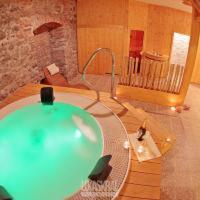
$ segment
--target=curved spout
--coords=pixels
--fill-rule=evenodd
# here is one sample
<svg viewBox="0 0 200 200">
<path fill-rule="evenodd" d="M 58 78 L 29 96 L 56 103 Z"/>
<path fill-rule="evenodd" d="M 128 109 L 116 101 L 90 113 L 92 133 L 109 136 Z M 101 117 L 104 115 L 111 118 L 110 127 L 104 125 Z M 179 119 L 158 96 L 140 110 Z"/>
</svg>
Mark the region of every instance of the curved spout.
<svg viewBox="0 0 200 200">
<path fill-rule="evenodd" d="M 82 79 L 92 88 L 93 88 L 92 84 L 87 81 L 85 76 L 87 68 L 89 65 L 93 60 L 99 52 L 103 51 L 107 52 L 111 55 L 112 59 L 112 65 L 111 82 L 111 98 L 114 98 L 115 96 L 114 90 L 115 78 L 115 55 L 112 51 L 111 49 L 107 48 L 99 48 L 97 49 L 96 49 L 90 57 L 89 59 L 84 66 L 83 69 Z M 97 98 L 99 101 L 99 91 L 95 89 L 93 90 L 95 90 L 97 94 Z"/>
</svg>

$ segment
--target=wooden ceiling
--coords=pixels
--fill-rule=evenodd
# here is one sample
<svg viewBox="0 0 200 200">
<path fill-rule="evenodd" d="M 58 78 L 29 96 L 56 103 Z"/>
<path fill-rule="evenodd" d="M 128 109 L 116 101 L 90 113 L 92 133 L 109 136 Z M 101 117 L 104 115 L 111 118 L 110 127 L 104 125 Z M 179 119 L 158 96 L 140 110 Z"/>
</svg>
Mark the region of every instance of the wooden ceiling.
<svg viewBox="0 0 200 200">
<path fill-rule="evenodd" d="M 190 6 L 192 5 L 192 0 L 183 0 L 183 3 Z"/>
<path fill-rule="evenodd" d="M 200 22 L 200 1 L 198 0 L 183 0 L 183 3 L 187 5 L 193 6 L 193 7 L 197 12 L 196 16 L 196 20 Z"/>
</svg>

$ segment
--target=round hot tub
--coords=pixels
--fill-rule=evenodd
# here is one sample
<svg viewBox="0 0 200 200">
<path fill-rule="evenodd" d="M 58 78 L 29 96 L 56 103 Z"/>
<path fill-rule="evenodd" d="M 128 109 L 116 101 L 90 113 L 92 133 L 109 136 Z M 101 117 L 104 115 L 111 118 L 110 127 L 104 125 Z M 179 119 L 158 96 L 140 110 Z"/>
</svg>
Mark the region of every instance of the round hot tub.
<svg viewBox="0 0 200 200">
<path fill-rule="evenodd" d="M 99 159 L 102 155 L 111 154 L 113 157 L 111 163 L 113 169 L 109 179 L 112 185 L 114 181 L 115 190 L 108 194 L 110 198 L 114 198 L 122 186 L 128 170 L 130 151 L 123 148 L 123 144 L 127 139 L 126 131 L 118 118 L 107 108 L 102 104 L 76 94 L 70 94 L 56 93 L 55 96 L 56 101 L 51 105 L 44 105 L 39 102 L 39 95 L 35 95 L 18 101 L 7 106 L 0 111 L 0 156 L 1 160 L 0 171 L 0 183 L 11 195 L 16 200 L 41 200 L 46 199 L 50 200 L 70 198 L 71 199 L 90 199 L 89 193 L 80 193 L 83 186 L 89 184 L 88 177 Z M 116 177 L 121 171 L 121 179 Z M 105 184 L 105 188 L 110 186 Z"/>
<path fill-rule="evenodd" d="M 0 179 L 1 183 L 13 196 L 17 200 L 27 200 L 46 199 L 50 200 L 61 199 L 72 196 L 73 193 L 80 189 L 82 182 L 86 181 L 95 164 L 101 156 L 103 144 L 101 130 L 95 119 L 89 113 L 78 107 L 64 103 L 56 102 L 52 105 L 43 105 L 40 103 L 25 106 L 11 113 L 2 119 L 0 123 L 0 156 L 1 160 L 0 173 Z"/>
</svg>

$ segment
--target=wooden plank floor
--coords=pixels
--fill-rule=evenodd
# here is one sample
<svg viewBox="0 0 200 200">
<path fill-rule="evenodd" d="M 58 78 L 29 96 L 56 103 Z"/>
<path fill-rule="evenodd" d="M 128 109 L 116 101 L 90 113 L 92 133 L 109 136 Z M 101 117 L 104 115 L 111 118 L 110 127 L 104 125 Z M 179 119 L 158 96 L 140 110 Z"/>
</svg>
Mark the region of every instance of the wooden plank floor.
<svg viewBox="0 0 200 200">
<path fill-rule="evenodd" d="M 139 163 L 133 150 L 131 152 L 132 155 L 130 171 L 125 183 L 119 195 L 118 200 L 160 200 L 160 187 L 161 165 L 161 160 L 160 158 L 152 160 L 145 162 Z M 128 133 L 133 133 L 141 126 L 141 122 L 131 114 L 131 112 L 126 110 L 119 104 L 110 98 L 108 93 L 101 92 L 100 99 L 102 103 L 109 107 L 114 113 L 118 115 L 124 124 L 126 128 Z M 45 85 L 38 85 L 30 84 L 23 87 L 18 89 L 18 90 L 8 97 L 0 104 L 0 109 L 7 105 L 15 101 L 31 95 L 37 94 L 40 92 L 40 88 Z M 71 92 L 86 96 L 92 99 L 96 99 L 96 95 L 94 91 L 62 87 L 55 86 L 54 90 L 58 92 Z M 159 146 L 159 140 L 158 143 Z"/>
</svg>

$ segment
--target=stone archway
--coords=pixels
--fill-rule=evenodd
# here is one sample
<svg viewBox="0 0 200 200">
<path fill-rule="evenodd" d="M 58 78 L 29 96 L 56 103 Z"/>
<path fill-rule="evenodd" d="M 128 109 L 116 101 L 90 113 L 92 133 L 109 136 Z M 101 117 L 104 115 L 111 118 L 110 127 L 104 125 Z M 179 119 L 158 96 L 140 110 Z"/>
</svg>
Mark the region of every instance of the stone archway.
<svg viewBox="0 0 200 200">
<path fill-rule="evenodd" d="M 45 32 L 49 32 L 52 31 L 52 30 L 62 26 L 60 23 L 54 22 L 47 22 L 49 23 L 45 23 L 40 26 L 33 31 L 34 35 L 37 35 Z"/>
<path fill-rule="evenodd" d="M 36 51 L 37 65 L 42 68 L 47 66 L 50 64 L 55 63 L 59 67 L 62 72 L 64 72 L 64 69 L 63 64 L 65 64 L 65 58 L 66 44 L 65 39 L 66 41 L 64 29 L 62 25 L 62 24 L 55 22 L 49 22 L 43 24 L 38 27 L 33 31 Z"/>
</svg>

